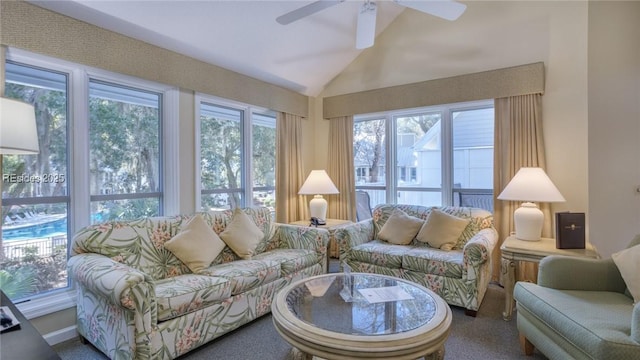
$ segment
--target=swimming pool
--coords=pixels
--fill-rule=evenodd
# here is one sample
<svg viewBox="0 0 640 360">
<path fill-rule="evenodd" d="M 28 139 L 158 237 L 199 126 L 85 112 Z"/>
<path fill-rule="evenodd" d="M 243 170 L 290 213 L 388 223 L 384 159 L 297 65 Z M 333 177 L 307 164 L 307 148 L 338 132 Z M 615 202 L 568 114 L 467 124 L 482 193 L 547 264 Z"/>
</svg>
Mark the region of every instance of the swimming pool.
<svg viewBox="0 0 640 360">
<path fill-rule="evenodd" d="M 49 215 L 37 216 L 32 219 L 23 220 L 18 223 L 7 225 L 2 227 L 2 235 L 3 241 L 33 239 L 63 235 L 67 234 L 67 218 L 66 214 L 58 214 L 56 215 Z"/>
</svg>

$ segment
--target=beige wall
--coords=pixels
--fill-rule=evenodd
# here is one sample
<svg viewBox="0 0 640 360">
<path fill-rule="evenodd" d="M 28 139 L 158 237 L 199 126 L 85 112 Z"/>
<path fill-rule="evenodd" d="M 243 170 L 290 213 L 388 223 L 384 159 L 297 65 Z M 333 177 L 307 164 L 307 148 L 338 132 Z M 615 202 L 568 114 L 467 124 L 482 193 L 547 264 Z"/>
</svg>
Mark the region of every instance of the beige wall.
<svg viewBox="0 0 640 360">
<path fill-rule="evenodd" d="M 640 233 L 640 194 L 637 190 L 640 181 L 640 2 L 596 2 L 589 3 L 588 120 L 589 136 L 588 156 L 589 210 L 591 238 L 602 253 L 608 255 L 623 248 L 635 234 Z"/>
</svg>

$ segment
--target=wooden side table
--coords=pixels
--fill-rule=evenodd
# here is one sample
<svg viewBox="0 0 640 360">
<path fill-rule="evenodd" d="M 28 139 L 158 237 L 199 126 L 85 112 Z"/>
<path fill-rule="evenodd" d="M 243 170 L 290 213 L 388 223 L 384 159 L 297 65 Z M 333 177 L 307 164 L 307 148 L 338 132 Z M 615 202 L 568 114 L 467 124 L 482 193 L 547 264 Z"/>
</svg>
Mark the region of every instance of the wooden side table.
<svg viewBox="0 0 640 360">
<path fill-rule="evenodd" d="M 339 257 L 339 251 L 337 242 L 335 240 L 334 234 L 336 229 L 354 223 L 348 220 L 334 219 L 326 219 L 326 225 L 317 226 L 320 228 L 327 229 L 329 232 L 329 236 L 328 257 L 332 257 L 335 258 Z M 309 220 L 302 220 L 290 223 L 291 225 L 304 226 L 311 226 Z"/>
<path fill-rule="evenodd" d="M 557 249 L 555 239 L 551 238 L 541 238 L 540 241 L 530 241 L 520 240 L 513 236 L 509 236 L 505 240 L 501 247 L 501 271 L 504 276 L 505 304 L 505 309 L 503 313 L 503 319 L 506 321 L 510 320 L 513 312 L 513 291 L 515 284 L 515 274 L 518 261 L 523 261 L 539 263 L 544 257 L 551 255 L 560 255 L 589 258 L 597 258 L 598 256 L 593 246 L 589 243 L 586 244 L 585 249 Z"/>
<path fill-rule="evenodd" d="M 0 342 L 2 345 L 0 352 L 0 359 L 5 360 L 39 359 L 44 360 L 60 360 L 60 358 L 39 332 L 26 318 L 17 308 L 9 298 L 0 289 L 0 305 L 8 307 L 19 322 L 19 327 L 14 329 L 10 329 L 0 334 Z"/>
</svg>

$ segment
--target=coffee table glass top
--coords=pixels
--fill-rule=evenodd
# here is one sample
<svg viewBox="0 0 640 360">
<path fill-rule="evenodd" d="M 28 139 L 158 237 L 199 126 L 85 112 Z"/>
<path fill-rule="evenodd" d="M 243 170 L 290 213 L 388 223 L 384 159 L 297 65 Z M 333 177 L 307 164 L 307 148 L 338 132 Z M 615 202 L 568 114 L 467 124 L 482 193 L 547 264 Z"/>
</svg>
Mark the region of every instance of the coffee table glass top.
<svg viewBox="0 0 640 360">
<path fill-rule="evenodd" d="M 436 304 L 431 293 L 401 279 L 372 274 L 354 273 L 348 275 L 339 273 L 319 276 L 302 282 L 290 290 L 286 295 L 286 301 L 290 312 L 305 323 L 328 331 L 353 335 L 379 335 L 396 334 L 415 329 L 428 323 L 436 313 Z M 351 298 L 345 296 L 345 282 L 347 289 L 353 289 Z"/>
</svg>

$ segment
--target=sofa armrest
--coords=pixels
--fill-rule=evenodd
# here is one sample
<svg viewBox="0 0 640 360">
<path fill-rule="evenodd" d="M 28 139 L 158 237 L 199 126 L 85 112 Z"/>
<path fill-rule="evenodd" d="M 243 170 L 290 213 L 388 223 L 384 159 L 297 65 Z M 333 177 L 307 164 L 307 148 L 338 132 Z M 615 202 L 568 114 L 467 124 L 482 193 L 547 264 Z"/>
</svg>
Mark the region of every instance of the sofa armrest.
<svg viewBox="0 0 640 360">
<path fill-rule="evenodd" d="M 615 264 L 611 258 L 605 259 L 600 259 L 580 258 L 561 255 L 552 255 L 544 258 L 539 262 L 538 279 L 538 284 L 545 287 L 564 290 L 577 290 L 610 291 L 624 293 L 626 286 Z"/>
<path fill-rule="evenodd" d="M 362 221 L 344 226 L 335 230 L 334 237 L 339 247 L 339 258 L 341 263 L 346 259 L 352 248 L 370 241 L 374 240 L 374 226 L 373 219 L 368 219 Z"/>
<path fill-rule="evenodd" d="M 463 249 L 464 261 L 469 264 L 475 267 L 479 266 L 481 264 L 491 260 L 492 253 L 498 241 L 498 236 L 497 231 L 493 228 L 486 228 L 477 232 L 465 245 Z"/>
<path fill-rule="evenodd" d="M 112 303 L 131 310 L 138 310 L 142 302 L 155 302 L 154 284 L 152 278 L 141 272 L 124 264 L 115 261 L 103 255 L 92 253 L 86 253 L 73 256 L 68 261 L 69 275 L 81 286 L 95 294 L 105 298 Z"/>
<path fill-rule="evenodd" d="M 275 225 L 274 237 L 271 241 L 278 245 L 280 248 L 313 250 L 317 253 L 319 262 L 326 263 L 328 254 L 329 231 L 326 229 L 277 223 Z"/>
</svg>

